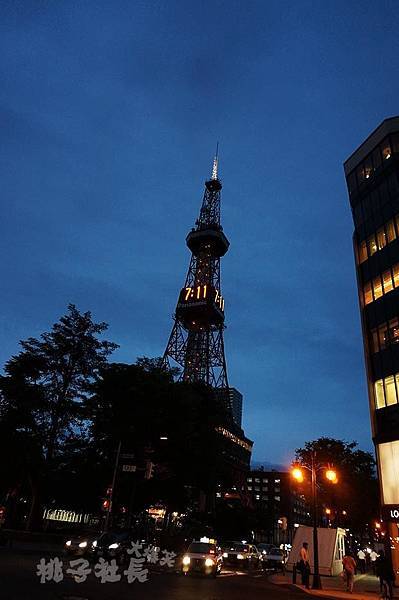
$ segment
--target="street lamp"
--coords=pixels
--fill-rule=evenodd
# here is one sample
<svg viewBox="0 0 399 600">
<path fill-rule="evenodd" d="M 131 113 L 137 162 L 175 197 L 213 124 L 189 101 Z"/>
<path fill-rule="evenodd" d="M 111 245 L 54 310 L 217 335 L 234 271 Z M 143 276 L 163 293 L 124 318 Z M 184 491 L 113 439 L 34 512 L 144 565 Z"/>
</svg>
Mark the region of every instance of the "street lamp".
<svg viewBox="0 0 399 600">
<path fill-rule="evenodd" d="M 324 471 L 324 476 L 330 483 L 334 484 L 338 483 L 338 477 L 336 471 L 329 465 L 324 465 L 316 462 L 316 452 L 312 450 L 310 464 L 301 463 L 293 468 L 292 475 L 295 480 L 300 483 L 304 481 L 304 475 L 302 469 L 308 470 L 311 474 L 313 518 L 313 536 L 314 562 L 313 589 L 322 589 L 321 580 L 319 570 L 318 533 L 318 514 L 317 491 L 317 475 L 320 471 Z"/>
</svg>

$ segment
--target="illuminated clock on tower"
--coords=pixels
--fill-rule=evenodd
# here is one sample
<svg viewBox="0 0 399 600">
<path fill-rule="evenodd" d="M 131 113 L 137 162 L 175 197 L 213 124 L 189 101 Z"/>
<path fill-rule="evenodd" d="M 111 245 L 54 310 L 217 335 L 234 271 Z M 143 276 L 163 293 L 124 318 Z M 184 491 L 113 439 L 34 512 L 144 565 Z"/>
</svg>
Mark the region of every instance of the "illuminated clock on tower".
<svg viewBox="0 0 399 600">
<path fill-rule="evenodd" d="M 182 319 L 187 329 L 196 329 L 201 327 L 202 321 L 207 321 L 210 319 L 213 324 L 217 325 L 224 321 L 224 306 L 225 302 L 223 297 L 215 287 L 211 285 L 204 284 L 191 287 L 184 287 L 180 293 L 176 312 L 176 316 Z"/>
</svg>

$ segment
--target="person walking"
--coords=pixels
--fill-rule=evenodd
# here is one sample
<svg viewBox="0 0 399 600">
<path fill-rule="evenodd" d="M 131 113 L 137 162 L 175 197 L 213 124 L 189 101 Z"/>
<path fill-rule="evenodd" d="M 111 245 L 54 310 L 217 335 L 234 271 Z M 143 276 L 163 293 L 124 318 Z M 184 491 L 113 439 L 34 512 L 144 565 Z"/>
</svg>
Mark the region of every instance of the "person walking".
<svg viewBox="0 0 399 600">
<path fill-rule="evenodd" d="M 347 591 L 351 593 L 353 592 L 354 578 L 355 573 L 356 569 L 356 564 L 355 560 L 348 551 L 343 558 L 342 562 L 344 574 L 346 579 Z"/>
<path fill-rule="evenodd" d="M 310 589 L 309 582 L 310 572 L 310 568 L 308 548 L 308 543 L 303 541 L 303 545 L 300 551 L 299 556 L 299 568 L 301 572 L 302 580 L 302 584 L 307 588 L 305 589 Z"/>
<path fill-rule="evenodd" d="M 380 591 L 383 595 L 384 591 L 384 586 L 387 586 L 388 594 L 389 598 L 393 599 L 393 583 L 395 580 L 395 575 L 390 560 L 385 555 L 384 551 L 381 551 L 376 561 L 376 574 L 379 578 L 380 584 Z"/>
<path fill-rule="evenodd" d="M 377 552 L 373 549 L 370 554 L 370 558 L 373 575 L 376 575 L 376 561 L 378 557 L 379 556 Z"/>
<path fill-rule="evenodd" d="M 366 560 L 366 556 L 365 552 L 361 549 L 360 549 L 357 554 L 359 567 L 361 573 L 365 573 Z"/>
</svg>

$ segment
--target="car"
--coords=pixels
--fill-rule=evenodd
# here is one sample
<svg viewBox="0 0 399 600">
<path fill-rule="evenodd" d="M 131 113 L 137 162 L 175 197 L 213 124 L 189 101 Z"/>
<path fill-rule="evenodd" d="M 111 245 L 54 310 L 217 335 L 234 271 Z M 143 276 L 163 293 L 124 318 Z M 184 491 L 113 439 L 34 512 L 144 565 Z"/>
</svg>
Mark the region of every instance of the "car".
<svg viewBox="0 0 399 600">
<path fill-rule="evenodd" d="M 134 541 L 130 531 L 121 531 L 117 532 L 109 532 L 103 533 L 91 543 L 91 553 L 94 559 L 102 557 L 108 560 L 116 559 L 118 562 L 123 563 L 128 562 L 128 556 L 127 551 L 131 546 L 131 542 Z"/>
<path fill-rule="evenodd" d="M 210 538 L 209 541 L 197 541 L 193 540 L 188 547 L 181 560 L 181 572 L 185 575 L 196 573 L 201 573 L 205 575 L 216 577 L 221 572 L 223 561 L 221 550 L 217 545 L 216 541 Z"/>
<path fill-rule="evenodd" d="M 68 538 L 65 543 L 64 548 L 65 554 L 71 556 L 84 556 L 88 554 L 91 550 L 92 542 L 92 537 L 88 536 L 80 535 L 73 535 Z"/>
<path fill-rule="evenodd" d="M 262 557 L 268 553 L 271 549 L 275 547 L 275 545 L 274 544 L 266 543 L 258 543 L 257 546 L 258 551 L 262 554 Z"/>
<path fill-rule="evenodd" d="M 263 568 L 269 569 L 285 570 L 286 556 L 282 549 L 276 547 L 272 547 L 267 553 L 262 555 Z"/>
<path fill-rule="evenodd" d="M 223 543 L 223 564 L 235 567 L 247 568 L 257 568 L 261 562 L 261 555 L 255 545 L 236 541 L 232 541 Z"/>
</svg>

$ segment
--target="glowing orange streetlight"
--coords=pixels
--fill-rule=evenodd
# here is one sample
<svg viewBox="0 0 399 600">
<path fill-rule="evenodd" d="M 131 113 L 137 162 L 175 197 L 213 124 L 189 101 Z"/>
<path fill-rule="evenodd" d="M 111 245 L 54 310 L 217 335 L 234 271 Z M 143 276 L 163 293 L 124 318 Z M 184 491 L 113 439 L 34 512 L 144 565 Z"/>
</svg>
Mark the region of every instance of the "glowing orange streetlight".
<svg viewBox="0 0 399 600">
<path fill-rule="evenodd" d="M 307 470 L 311 473 L 311 475 L 313 514 L 313 540 L 314 562 L 313 589 L 322 589 L 321 581 L 319 569 L 318 529 L 317 531 L 318 523 L 317 479 L 319 471 L 324 471 L 324 475 L 329 482 L 333 484 L 339 483 L 337 473 L 329 464 L 325 465 L 318 463 L 315 449 L 310 454 L 310 463 L 308 464 L 302 463 L 299 465 L 294 466 L 291 472 L 292 476 L 297 482 L 302 483 L 304 480 L 303 468 Z M 327 508 L 325 511 L 327 515 L 331 515 L 331 509 Z"/>
<path fill-rule="evenodd" d="M 302 483 L 304 479 L 303 472 L 299 467 L 295 467 L 294 469 L 293 467 L 292 474 L 293 478 L 300 483 Z"/>
<path fill-rule="evenodd" d="M 325 476 L 328 481 L 334 484 L 338 483 L 338 479 L 337 474 L 335 470 L 331 468 L 328 468 L 325 473 Z"/>
</svg>

